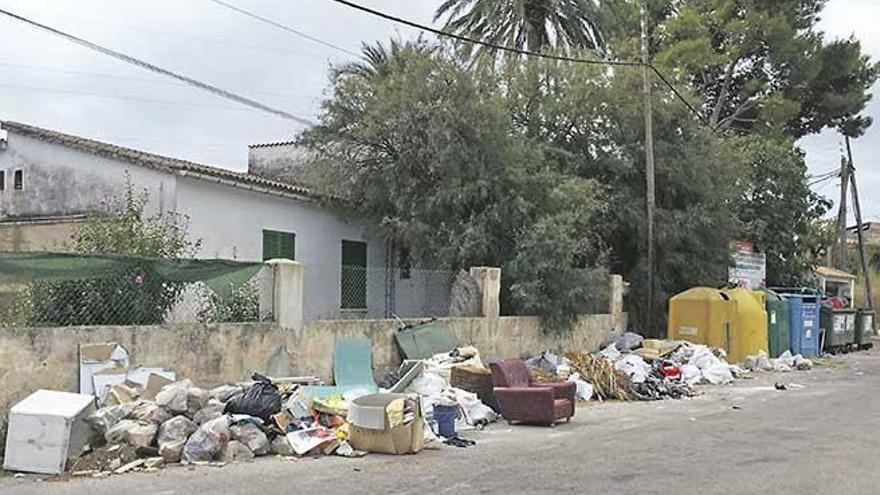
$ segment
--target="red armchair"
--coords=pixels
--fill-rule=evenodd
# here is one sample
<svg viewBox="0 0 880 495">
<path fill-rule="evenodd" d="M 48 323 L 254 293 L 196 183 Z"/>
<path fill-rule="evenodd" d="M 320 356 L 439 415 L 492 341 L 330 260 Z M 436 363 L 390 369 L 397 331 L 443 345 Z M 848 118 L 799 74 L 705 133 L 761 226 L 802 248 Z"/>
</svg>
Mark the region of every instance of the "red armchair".
<svg viewBox="0 0 880 495">
<path fill-rule="evenodd" d="M 550 383 L 535 382 L 524 362 L 518 359 L 508 359 L 490 363 L 495 395 L 500 404 L 502 416 L 510 423 L 514 421 L 555 426 L 557 422 L 562 420 L 569 421 L 575 412 L 576 384 L 572 382 Z"/>
</svg>

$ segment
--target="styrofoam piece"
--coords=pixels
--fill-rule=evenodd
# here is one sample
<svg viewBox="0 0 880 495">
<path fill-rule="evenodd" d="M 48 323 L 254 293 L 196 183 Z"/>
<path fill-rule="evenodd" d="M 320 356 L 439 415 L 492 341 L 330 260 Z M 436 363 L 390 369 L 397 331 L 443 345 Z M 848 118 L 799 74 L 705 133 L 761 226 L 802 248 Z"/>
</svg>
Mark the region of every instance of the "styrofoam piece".
<svg viewBox="0 0 880 495">
<path fill-rule="evenodd" d="M 45 474 L 59 474 L 64 472 L 68 458 L 74 458 L 80 455 L 84 446 L 89 442 L 93 432 L 83 419 L 95 410 L 95 399 L 93 395 L 88 395 L 46 390 L 38 390 L 14 406 L 10 409 L 4 463 L 4 469 L 12 471 L 21 471 Z"/>
</svg>

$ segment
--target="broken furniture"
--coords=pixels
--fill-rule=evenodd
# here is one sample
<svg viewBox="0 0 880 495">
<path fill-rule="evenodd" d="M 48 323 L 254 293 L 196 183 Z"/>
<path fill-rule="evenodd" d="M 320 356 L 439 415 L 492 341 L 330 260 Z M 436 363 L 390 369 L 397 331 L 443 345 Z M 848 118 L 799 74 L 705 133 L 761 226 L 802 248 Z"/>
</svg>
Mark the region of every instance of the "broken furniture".
<svg viewBox="0 0 880 495">
<path fill-rule="evenodd" d="M 509 423 L 516 421 L 527 423 L 553 425 L 562 420 L 568 421 L 575 413 L 576 384 L 572 382 L 544 383 L 534 381 L 525 363 L 517 358 L 490 363 L 495 395 L 500 404 L 502 415 Z"/>
<path fill-rule="evenodd" d="M 335 386 L 307 386 L 302 389 L 307 396 L 314 398 L 322 398 L 334 395 L 344 396 L 348 391 L 362 391 L 366 394 L 378 393 L 378 387 L 375 383 L 372 373 L 372 344 L 367 338 L 336 338 L 333 360 L 333 369 Z"/>
</svg>

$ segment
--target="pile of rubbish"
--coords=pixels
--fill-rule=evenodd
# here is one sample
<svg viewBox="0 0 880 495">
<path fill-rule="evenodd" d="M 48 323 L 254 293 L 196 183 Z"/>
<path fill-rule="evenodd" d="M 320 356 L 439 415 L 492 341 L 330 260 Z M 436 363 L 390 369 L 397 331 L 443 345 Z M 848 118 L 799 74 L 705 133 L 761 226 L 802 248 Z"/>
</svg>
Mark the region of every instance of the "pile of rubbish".
<svg viewBox="0 0 880 495">
<path fill-rule="evenodd" d="M 741 368 L 728 364 L 723 350 L 689 343 L 657 340 L 647 340 L 637 334 L 628 332 L 619 336 L 611 343 L 595 353 L 571 352 L 560 356 L 546 352 L 527 361 L 536 380 L 566 380 L 578 383 L 578 397 L 584 400 L 619 400 L 623 401 L 677 399 L 696 396 L 695 386 L 701 384 L 723 385 L 746 373 Z"/>
<path fill-rule="evenodd" d="M 804 357 L 800 354 L 792 355 L 791 351 L 787 350 L 777 358 L 770 358 L 766 352 L 760 351 L 757 355 L 747 357 L 743 364 L 746 369 L 750 371 L 766 371 L 779 372 L 804 371 L 811 370 L 814 365 L 813 361 Z"/>
<path fill-rule="evenodd" d="M 254 374 L 250 383 L 225 385 L 209 390 L 196 387 L 187 379 L 164 385 L 153 398 L 141 396 L 146 391 L 137 387 L 128 387 L 132 392 L 125 402 L 101 407 L 84 419 L 97 435 L 88 452 L 73 463 L 71 470 L 76 473 L 91 473 L 124 472 L 136 469 L 156 469 L 170 463 L 224 463 L 251 459 L 261 455 L 299 456 L 320 454 L 350 456 L 362 455 L 349 445 L 345 411 L 332 400 L 316 401 L 310 406 L 300 399 L 298 383 L 280 381 L 276 383 L 262 375 Z"/>
</svg>

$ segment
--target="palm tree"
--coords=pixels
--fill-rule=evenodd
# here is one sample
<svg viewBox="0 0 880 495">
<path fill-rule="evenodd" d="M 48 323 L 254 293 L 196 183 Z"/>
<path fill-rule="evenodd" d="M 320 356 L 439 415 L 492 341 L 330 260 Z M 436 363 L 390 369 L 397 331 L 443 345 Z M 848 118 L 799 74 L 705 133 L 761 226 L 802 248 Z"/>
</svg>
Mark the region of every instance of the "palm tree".
<svg viewBox="0 0 880 495">
<path fill-rule="evenodd" d="M 495 44 L 538 52 L 549 45 L 565 52 L 574 48 L 600 49 L 604 43 L 596 21 L 605 15 L 603 1 L 587 0 L 446 0 L 435 12 L 435 22 L 446 17 L 445 30 Z M 483 52 L 489 48 L 480 48 Z"/>
</svg>

